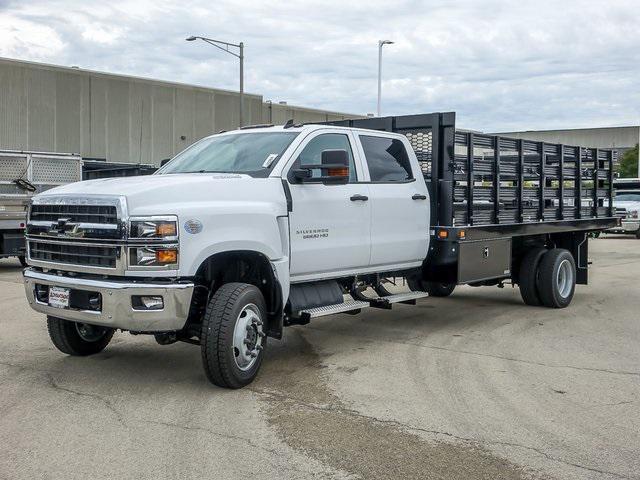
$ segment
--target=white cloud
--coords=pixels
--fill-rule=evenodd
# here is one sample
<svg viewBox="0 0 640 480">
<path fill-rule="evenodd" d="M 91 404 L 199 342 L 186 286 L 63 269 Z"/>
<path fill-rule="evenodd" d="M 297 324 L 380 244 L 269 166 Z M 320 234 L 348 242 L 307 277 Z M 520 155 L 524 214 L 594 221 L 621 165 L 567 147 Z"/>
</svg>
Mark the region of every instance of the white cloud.
<svg viewBox="0 0 640 480">
<path fill-rule="evenodd" d="M 373 112 L 376 101 L 377 39 L 390 37 L 396 44 L 385 47 L 383 101 L 385 114 L 399 114 L 456 109 L 460 126 L 487 130 L 592 126 L 639 123 L 640 119 L 640 36 L 636 33 L 640 18 L 637 0 L 620 0 L 606 3 L 584 0 L 522 2 L 515 0 L 456 1 L 438 0 L 367 0 L 347 2 L 335 0 L 302 2 L 215 0 L 125 2 L 118 0 L 98 4 L 77 0 L 25 0 L 0 7 L 0 54 L 7 56 L 233 89 L 237 88 L 238 60 L 203 43 L 183 41 L 188 35 L 205 35 L 233 42 L 246 42 L 246 89 L 268 98 L 306 106 L 360 113 Z"/>
<path fill-rule="evenodd" d="M 112 45 L 119 39 L 123 37 L 124 31 L 122 28 L 103 25 L 94 23 L 86 26 L 81 35 L 84 40 L 107 45 Z"/>
<path fill-rule="evenodd" d="M 0 56 L 26 58 L 34 60 L 45 60 L 62 52 L 64 45 L 62 40 L 54 29 L 46 25 L 30 21 L 8 13 L 0 12 Z"/>
</svg>

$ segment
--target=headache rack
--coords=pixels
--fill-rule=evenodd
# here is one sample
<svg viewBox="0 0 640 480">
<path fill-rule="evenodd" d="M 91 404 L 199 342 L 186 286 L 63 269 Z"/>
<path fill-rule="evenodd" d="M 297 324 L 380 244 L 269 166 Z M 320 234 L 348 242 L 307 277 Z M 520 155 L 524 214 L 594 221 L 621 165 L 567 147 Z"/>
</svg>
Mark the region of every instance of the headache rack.
<svg viewBox="0 0 640 480">
<path fill-rule="evenodd" d="M 434 227 L 463 227 L 468 230 L 509 230 L 512 235 L 554 232 L 561 223 L 567 229 L 596 230 L 614 222 L 615 212 L 613 208 L 613 171 L 617 155 L 615 150 L 582 147 L 510 138 L 455 129 L 455 112 L 336 121 L 328 124 L 403 133 L 409 139 L 420 163 L 432 199 L 431 222 Z"/>
</svg>

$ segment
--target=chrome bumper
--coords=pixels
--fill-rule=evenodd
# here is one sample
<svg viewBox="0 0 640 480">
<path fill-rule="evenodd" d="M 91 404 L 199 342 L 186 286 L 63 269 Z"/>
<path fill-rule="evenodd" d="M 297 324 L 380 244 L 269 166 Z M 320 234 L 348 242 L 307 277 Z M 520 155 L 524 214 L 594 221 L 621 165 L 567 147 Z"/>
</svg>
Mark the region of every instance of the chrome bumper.
<svg viewBox="0 0 640 480">
<path fill-rule="evenodd" d="M 160 283 L 140 283 L 129 281 L 110 281 L 61 276 L 40 272 L 28 267 L 24 272 L 25 291 L 30 305 L 34 310 L 49 315 L 73 321 L 141 332 L 175 331 L 183 328 L 188 316 L 194 284 L 190 282 L 166 284 Z M 37 300 L 35 293 L 35 284 L 64 287 L 73 290 L 80 290 L 100 293 L 102 300 L 100 311 L 53 307 Z M 133 309 L 131 295 L 163 296 L 164 308 L 160 310 L 141 310 Z"/>
</svg>

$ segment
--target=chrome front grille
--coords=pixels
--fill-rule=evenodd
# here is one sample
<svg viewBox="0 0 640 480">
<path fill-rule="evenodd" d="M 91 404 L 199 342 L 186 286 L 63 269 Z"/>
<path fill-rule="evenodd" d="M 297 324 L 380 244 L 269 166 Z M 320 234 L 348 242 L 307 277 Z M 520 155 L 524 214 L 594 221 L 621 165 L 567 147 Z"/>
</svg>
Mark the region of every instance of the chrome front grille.
<svg viewBox="0 0 640 480">
<path fill-rule="evenodd" d="M 123 198 L 110 196 L 92 196 L 80 197 L 60 195 L 35 197 L 30 208 L 27 226 L 27 246 L 28 262 L 32 265 L 50 269 L 69 271 L 123 275 L 126 267 L 124 243 L 126 239 L 126 204 Z"/>
<path fill-rule="evenodd" d="M 56 223 L 62 218 L 67 219 L 68 223 L 116 224 L 118 221 L 117 209 L 115 205 L 93 205 L 71 204 L 39 204 L 32 206 L 31 213 L 31 220 L 36 221 L 43 221 Z"/>
<path fill-rule="evenodd" d="M 74 242 L 58 242 L 29 240 L 29 249 L 30 259 L 38 261 L 64 265 L 81 265 L 90 267 L 107 268 L 116 268 L 119 250 L 120 247 L 113 245 L 103 245 L 81 244 Z"/>
</svg>

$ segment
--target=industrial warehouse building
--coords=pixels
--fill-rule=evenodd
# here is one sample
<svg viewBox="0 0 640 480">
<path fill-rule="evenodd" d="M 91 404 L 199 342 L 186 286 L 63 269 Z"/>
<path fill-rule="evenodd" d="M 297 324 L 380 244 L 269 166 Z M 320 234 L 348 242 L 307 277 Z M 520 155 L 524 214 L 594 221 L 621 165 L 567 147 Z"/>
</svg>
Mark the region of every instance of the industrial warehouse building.
<svg viewBox="0 0 640 480">
<path fill-rule="evenodd" d="M 68 153 L 79 153 L 83 158 L 121 162 L 159 165 L 161 161 L 171 157 L 198 139 L 215 132 L 237 128 L 239 124 L 239 96 L 237 92 L 141 78 L 0 58 L 0 149 L 25 150 Z M 601 148 L 614 148 L 621 152 L 634 147 L 640 140 L 640 126 L 534 131 L 500 132 L 502 136 Z M 332 121 L 363 116 L 286 105 L 265 101 L 261 95 L 245 94 L 244 124 L 272 123 L 281 125 L 291 118 L 297 122 Z"/>
<path fill-rule="evenodd" d="M 236 92 L 99 72 L 0 58 L 0 149 L 72 153 L 79 153 L 83 158 L 158 165 L 164 159 L 170 158 L 196 140 L 221 130 L 236 129 L 239 125 L 239 94 Z M 266 102 L 261 95 L 245 94 L 244 124 L 272 123 L 281 125 L 291 118 L 298 122 L 328 121 L 359 117 L 359 116 Z"/>
<path fill-rule="evenodd" d="M 587 128 L 579 129 L 550 130 L 532 131 L 501 132 L 493 134 L 513 138 L 517 138 L 554 143 L 559 143 L 567 145 L 574 145 L 585 146 L 593 148 L 612 148 L 617 150 L 621 154 L 625 151 L 634 147 L 640 140 L 640 126 L 624 126 L 620 127 Z"/>
</svg>

